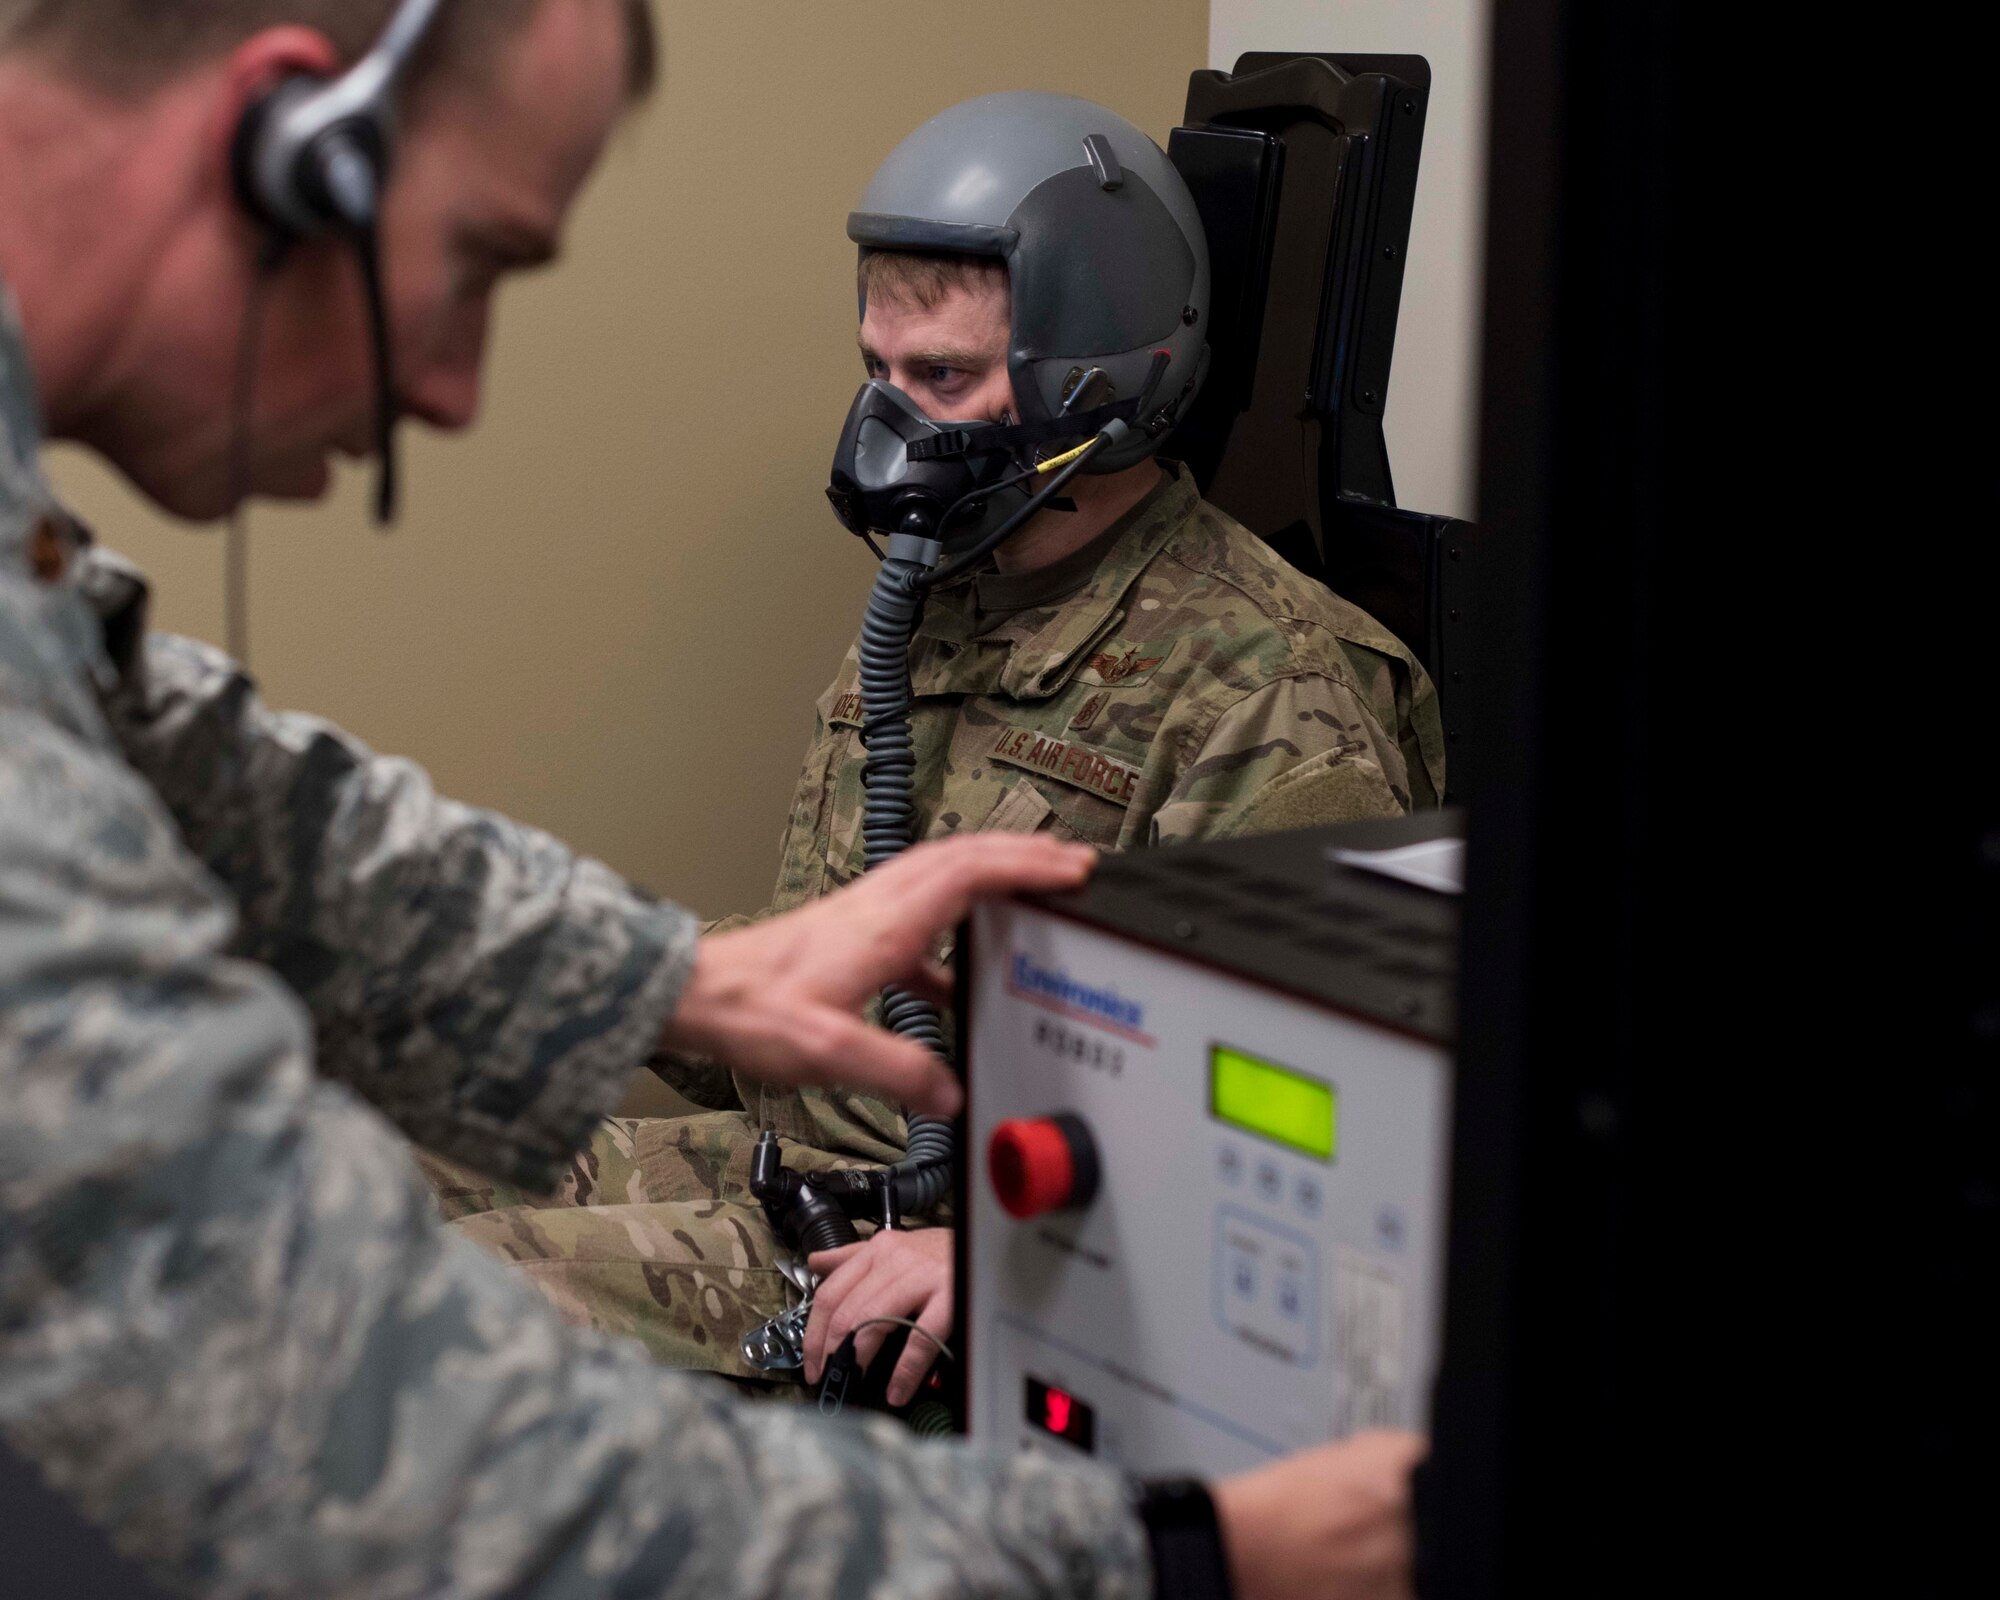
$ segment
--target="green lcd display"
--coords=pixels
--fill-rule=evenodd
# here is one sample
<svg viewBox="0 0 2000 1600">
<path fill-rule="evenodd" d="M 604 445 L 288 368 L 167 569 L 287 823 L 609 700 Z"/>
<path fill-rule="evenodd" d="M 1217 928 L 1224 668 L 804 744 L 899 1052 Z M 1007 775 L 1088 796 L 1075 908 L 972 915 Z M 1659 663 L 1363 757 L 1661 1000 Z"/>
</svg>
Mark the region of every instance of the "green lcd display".
<svg viewBox="0 0 2000 1600">
<path fill-rule="evenodd" d="M 1326 1162 L 1334 1159 L 1337 1126 L 1336 1091 L 1329 1084 L 1225 1046 L 1215 1044 L 1211 1051 L 1211 1110 L 1216 1119 Z"/>
</svg>

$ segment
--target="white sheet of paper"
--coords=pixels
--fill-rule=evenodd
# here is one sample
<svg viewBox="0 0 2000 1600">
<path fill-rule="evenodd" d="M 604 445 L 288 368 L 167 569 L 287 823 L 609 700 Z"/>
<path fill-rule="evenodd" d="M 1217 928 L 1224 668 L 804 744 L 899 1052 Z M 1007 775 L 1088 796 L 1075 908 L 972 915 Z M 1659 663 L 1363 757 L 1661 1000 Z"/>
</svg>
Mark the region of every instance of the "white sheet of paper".
<svg viewBox="0 0 2000 1600">
<path fill-rule="evenodd" d="M 1387 850 L 1373 851 L 1334 849 L 1327 852 L 1334 860 L 1438 892 L 1456 895 L 1463 894 L 1465 842 L 1462 838 L 1443 838 Z"/>
</svg>

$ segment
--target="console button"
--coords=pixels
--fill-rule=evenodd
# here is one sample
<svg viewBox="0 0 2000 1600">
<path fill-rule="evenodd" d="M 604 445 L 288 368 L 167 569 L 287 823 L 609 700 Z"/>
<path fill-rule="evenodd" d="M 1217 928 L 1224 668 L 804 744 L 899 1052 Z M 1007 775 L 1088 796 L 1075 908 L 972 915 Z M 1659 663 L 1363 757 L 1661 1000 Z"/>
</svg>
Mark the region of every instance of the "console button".
<svg viewBox="0 0 2000 1600">
<path fill-rule="evenodd" d="M 1010 1216 L 1024 1220 L 1052 1212 L 1083 1209 L 1094 1197 L 1099 1183 L 1099 1164 L 1094 1140 L 1082 1118 L 1067 1112 L 1045 1117 L 1004 1121 L 995 1128 L 987 1150 L 989 1173 L 996 1197 Z"/>
</svg>

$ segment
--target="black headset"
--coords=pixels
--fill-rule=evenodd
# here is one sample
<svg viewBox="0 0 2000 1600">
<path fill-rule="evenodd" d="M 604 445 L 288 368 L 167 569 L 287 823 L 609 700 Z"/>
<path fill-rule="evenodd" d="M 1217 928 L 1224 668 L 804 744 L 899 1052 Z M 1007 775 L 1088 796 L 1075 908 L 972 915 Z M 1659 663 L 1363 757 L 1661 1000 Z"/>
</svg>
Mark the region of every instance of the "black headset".
<svg viewBox="0 0 2000 1600">
<path fill-rule="evenodd" d="M 239 201 L 270 234 L 272 263 L 293 242 L 327 236 L 343 237 L 355 247 L 369 307 L 377 378 L 378 445 L 381 475 L 377 504 L 378 520 L 387 525 L 395 516 L 397 477 L 393 438 L 397 404 L 392 338 L 379 258 L 379 210 L 393 162 L 396 130 L 395 91 L 445 0 L 403 0 L 381 38 L 365 57 L 336 79 L 324 80 L 301 74 L 288 78 L 246 112 L 234 140 L 233 163 Z"/>
</svg>

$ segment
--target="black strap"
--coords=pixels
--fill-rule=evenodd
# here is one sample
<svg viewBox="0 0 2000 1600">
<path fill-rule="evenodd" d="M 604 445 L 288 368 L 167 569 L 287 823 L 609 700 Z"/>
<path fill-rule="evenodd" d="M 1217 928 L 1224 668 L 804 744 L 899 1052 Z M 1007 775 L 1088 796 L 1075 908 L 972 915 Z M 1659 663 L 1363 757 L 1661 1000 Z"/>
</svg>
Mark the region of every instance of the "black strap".
<svg viewBox="0 0 2000 1600">
<path fill-rule="evenodd" d="M 1088 439 L 1115 420 L 1130 420 L 1139 414 L 1142 396 L 1035 423 L 943 429 L 937 434 L 909 442 L 906 457 L 913 462 L 960 457 L 969 454 L 1011 453 L 1017 449 L 1063 439 Z"/>
<path fill-rule="evenodd" d="M 1084 412 L 1067 414 L 1036 423 L 942 430 L 938 435 L 911 441 L 906 448 L 907 459 L 913 462 L 952 458 L 970 454 L 991 454 L 1066 439 L 1084 440 L 1095 436 L 1113 421 L 1132 421 L 1148 409 L 1172 359 L 1170 350 L 1156 350 L 1140 393 L 1132 398 L 1111 402 Z"/>
<path fill-rule="evenodd" d="M 372 222 L 354 231 L 353 238 L 368 307 L 375 372 L 378 473 L 376 516 L 378 527 L 386 530 L 397 518 L 399 478 L 395 438 L 398 404 L 398 393 L 392 330 L 384 280 L 378 223 Z"/>
<path fill-rule="evenodd" d="M 1224 1546 L 1214 1504 L 1206 1485 L 1193 1479 L 1146 1483 L 1138 1508 L 1151 1545 L 1155 1600 L 1234 1600 Z"/>
</svg>

